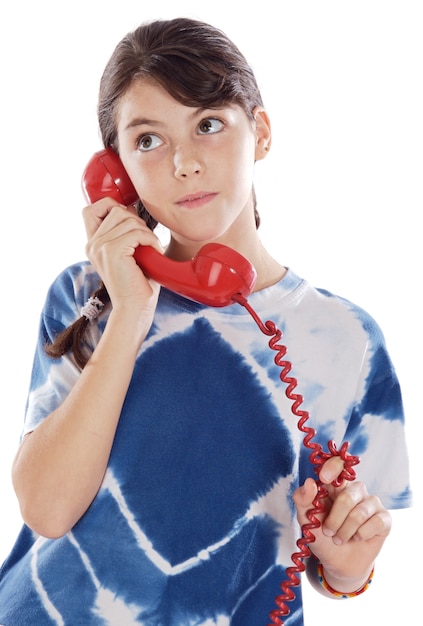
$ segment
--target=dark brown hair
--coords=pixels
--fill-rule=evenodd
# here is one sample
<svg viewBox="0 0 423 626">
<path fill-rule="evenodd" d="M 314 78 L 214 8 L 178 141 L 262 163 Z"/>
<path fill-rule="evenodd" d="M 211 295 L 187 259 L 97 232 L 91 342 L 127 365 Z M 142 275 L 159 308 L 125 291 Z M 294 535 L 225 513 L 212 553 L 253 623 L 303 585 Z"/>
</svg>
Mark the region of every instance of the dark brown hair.
<svg viewBox="0 0 423 626">
<path fill-rule="evenodd" d="M 206 23 L 186 18 L 178 18 L 171 20 L 159 20 L 143 24 L 125 36 L 115 49 L 103 73 L 100 84 L 98 107 L 99 126 L 104 146 L 119 150 L 117 135 L 117 109 L 122 97 L 137 79 L 150 79 L 158 83 L 177 101 L 187 106 L 211 108 L 219 108 L 231 103 L 239 105 L 250 119 L 254 120 L 253 109 L 263 104 L 259 89 L 253 71 L 240 51 L 222 31 Z M 88 358 L 83 349 L 85 331 L 89 322 L 85 317 L 81 317 L 45 348 L 50 356 L 57 358 L 72 349 L 78 366 L 83 368 Z M 158 224 L 139 200 L 137 208 L 138 213 L 152 230 Z M 105 287 L 102 283 L 95 294 L 105 305 L 110 301 Z M 257 229 L 260 221 L 253 188 L 254 210 Z"/>
</svg>

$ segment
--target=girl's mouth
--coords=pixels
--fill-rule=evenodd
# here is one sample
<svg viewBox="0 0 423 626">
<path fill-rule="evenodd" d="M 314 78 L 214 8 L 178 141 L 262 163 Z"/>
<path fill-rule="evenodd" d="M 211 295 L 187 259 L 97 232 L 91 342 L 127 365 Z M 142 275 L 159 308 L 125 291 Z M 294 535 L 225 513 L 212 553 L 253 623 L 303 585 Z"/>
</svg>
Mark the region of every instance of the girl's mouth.
<svg viewBox="0 0 423 626">
<path fill-rule="evenodd" d="M 200 191 L 188 195 L 181 198 L 176 202 L 177 205 L 182 206 L 186 208 L 199 208 L 210 202 L 212 200 L 217 196 L 217 193 L 211 192 Z"/>
</svg>

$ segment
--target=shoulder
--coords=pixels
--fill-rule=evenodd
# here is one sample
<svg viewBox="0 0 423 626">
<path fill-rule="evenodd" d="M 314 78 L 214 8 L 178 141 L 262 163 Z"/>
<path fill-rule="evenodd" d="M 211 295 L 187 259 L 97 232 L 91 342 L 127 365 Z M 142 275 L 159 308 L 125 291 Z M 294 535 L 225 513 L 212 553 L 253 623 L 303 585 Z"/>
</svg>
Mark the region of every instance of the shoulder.
<svg viewBox="0 0 423 626">
<path fill-rule="evenodd" d="M 286 321 L 286 326 L 290 325 L 305 333 L 315 335 L 325 331 L 334 337 L 343 335 L 357 338 L 361 336 L 365 342 L 369 340 L 373 343 L 384 343 L 383 334 L 376 320 L 361 306 L 344 297 L 324 288 L 314 286 L 306 280 L 298 276 L 293 270 L 289 268 L 284 278 L 269 291 L 270 300 L 268 301 L 272 310 L 279 311 Z"/>
<path fill-rule="evenodd" d="M 344 297 L 335 294 L 325 289 L 315 288 L 308 286 L 303 307 L 305 311 L 304 316 L 307 320 L 308 340 L 311 344 L 318 341 L 317 337 L 320 335 L 320 346 L 327 350 L 331 349 L 338 359 L 354 362 L 361 371 L 366 373 L 367 379 L 367 385 L 380 383 L 389 379 L 397 386 L 395 369 L 388 351 L 384 334 L 378 322 L 366 309 Z"/>
<path fill-rule="evenodd" d="M 363 307 L 342 296 L 337 295 L 325 289 L 319 288 L 315 288 L 316 297 L 323 301 L 326 307 L 335 320 L 339 319 L 345 322 L 349 319 L 349 326 L 352 328 L 358 326 L 371 343 L 377 345 L 384 344 L 384 338 L 383 333 L 378 323 L 372 315 Z"/>
<path fill-rule="evenodd" d="M 83 261 L 71 265 L 64 269 L 54 280 L 48 289 L 43 309 L 43 316 L 55 319 L 66 325 L 77 317 L 81 308 L 92 294 L 99 287 L 101 280 L 99 276 L 91 264 L 87 261 Z"/>
<path fill-rule="evenodd" d="M 48 293 L 52 293 L 63 290 L 71 290 L 78 295 L 87 285 L 87 290 L 90 291 L 92 285 L 96 286 L 100 280 L 98 275 L 89 261 L 82 261 L 73 264 L 61 271 L 53 281 L 49 289 Z"/>
</svg>

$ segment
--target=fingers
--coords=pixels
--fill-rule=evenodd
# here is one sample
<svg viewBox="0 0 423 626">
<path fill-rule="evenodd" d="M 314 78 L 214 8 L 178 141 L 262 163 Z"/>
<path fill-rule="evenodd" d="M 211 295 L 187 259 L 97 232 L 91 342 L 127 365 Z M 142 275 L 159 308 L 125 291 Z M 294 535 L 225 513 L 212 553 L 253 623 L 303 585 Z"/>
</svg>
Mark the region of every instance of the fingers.
<svg viewBox="0 0 423 626">
<path fill-rule="evenodd" d="M 332 537 L 333 541 L 336 545 L 341 545 L 351 540 L 368 540 L 376 536 L 386 537 L 389 533 L 391 528 L 391 516 L 384 508 L 380 500 L 375 496 L 369 495 L 364 484 L 357 481 L 346 485 L 334 491 L 331 507 L 322 525 L 323 534 L 328 537 Z"/>
<path fill-rule="evenodd" d="M 328 485 L 338 478 L 342 472 L 344 468 L 344 463 L 343 459 L 339 456 L 333 456 L 324 463 L 319 473 L 319 478 L 324 484 Z"/>
<path fill-rule="evenodd" d="M 294 502 L 296 506 L 299 518 L 300 524 L 307 520 L 305 513 L 312 507 L 314 498 L 317 494 L 317 484 L 312 478 L 308 478 L 302 486 L 294 492 L 293 496 Z"/>
<path fill-rule="evenodd" d="M 123 205 L 118 205 L 110 198 L 105 198 L 91 205 L 86 206 L 83 210 L 83 218 L 88 240 L 93 236 L 105 219 L 111 211 L 113 206 L 120 206 L 124 209 Z"/>
<path fill-rule="evenodd" d="M 321 519 L 322 527 L 322 532 L 325 537 L 330 538 L 335 545 L 342 545 L 352 541 L 367 541 L 377 536 L 382 538 L 388 536 L 391 529 L 391 517 L 389 513 L 383 506 L 379 498 L 368 493 L 365 485 L 360 481 L 348 482 L 344 481 L 342 487 L 336 488 L 327 485 L 328 497 L 323 500 L 325 512 L 316 516 Z M 317 493 L 317 483 L 310 478 L 305 481 L 304 485 L 295 491 L 293 497 L 296 506 L 299 523 L 302 525 L 308 522 L 307 512 L 314 507 L 313 503 Z M 334 473 L 328 471 L 329 482 Z M 332 463 L 332 469 L 336 476 L 335 465 Z"/>
<path fill-rule="evenodd" d="M 120 215 L 120 219 L 131 216 L 137 216 L 137 212 L 134 206 L 131 205 L 127 207 L 116 203 L 117 202 L 110 198 L 105 198 L 91 205 L 86 206 L 83 210 L 83 219 L 88 239 L 90 239 L 97 231 L 101 226 L 105 231 L 108 224 L 111 228 L 113 220 L 105 219 L 113 214 L 115 217 L 115 221 Z"/>
<path fill-rule="evenodd" d="M 343 480 L 339 487 L 333 484 L 343 470 L 344 461 L 338 456 L 327 460 L 321 468 L 318 481 L 308 478 L 302 486 L 295 490 L 293 497 L 297 512 L 298 520 L 301 526 L 311 522 L 310 512 L 321 522 L 320 528 L 312 527 L 312 552 L 334 578 L 334 588 L 341 589 L 340 584 L 356 589 L 368 574 L 391 529 L 391 514 L 386 510 L 378 497 L 369 494 L 364 482 Z M 318 507 L 319 503 L 323 506 L 323 511 Z"/>
<path fill-rule="evenodd" d="M 111 198 L 106 198 L 84 208 L 83 214 L 88 240 L 86 248 L 87 256 L 94 262 L 99 260 L 99 254 L 104 253 L 109 256 L 114 249 L 119 250 L 126 256 L 131 257 L 137 245 L 151 245 L 161 251 L 160 242 L 151 230 L 147 227 L 145 223 L 138 215 L 136 209 L 132 206 L 126 207 L 117 204 Z"/>
<path fill-rule="evenodd" d="M 318 491 L 317 484 L 312 478 L 308 478 L 302 486 L 294 491 L 293 496 L 294 503 L 297 511 L 297 517 L 298 521 L 301 526 L 309 522 L 307 515 L 310 510 L 315 508 L 313 503 L 316 497 Z M 316 517 L 321 518 L 321 515 Z"/>
<path fill-rule="evenodd" d="M 158 286 L 145 277 L 135 261 L 134 254 L 135 250 L 139 245 L 155 247 L 158 251 L 162 252 L 162 247 L 158 238 L 154 233 L 138 215 L 134 207 L 127 207 L 117 204 L 112 198 L 105 198 L 84 209 L 83 214 L 88 240 L 86 246 L 86 253 L 88 258 L 106 286 L 114 309 L 124 311 L 131 307 L 140 310 L 145 306 L 150 307 L 151 302 L 156 302 L 158 294 Z"/>
<path fill-rule="evenodd" d="M 391 516 L 384 508 L 378 497 L 369 495 L 366 486 L 360 481 L 343 481 L 339 487 L 331 487 L 333 481 L 338 478 L 344 468 L 344 462 L 340 456 L 335 456 L 326 461 L 320 470 L 319 478 L 328 490 L 329 494 L 326 504 L 328 512 L 322 525 L 322 530 L 325 536 L 331 537 L 336 545 L 341 545 L 351 540 L 368 540 L 375 536 L 387 537 L 391 528 Z"/>
</svg>

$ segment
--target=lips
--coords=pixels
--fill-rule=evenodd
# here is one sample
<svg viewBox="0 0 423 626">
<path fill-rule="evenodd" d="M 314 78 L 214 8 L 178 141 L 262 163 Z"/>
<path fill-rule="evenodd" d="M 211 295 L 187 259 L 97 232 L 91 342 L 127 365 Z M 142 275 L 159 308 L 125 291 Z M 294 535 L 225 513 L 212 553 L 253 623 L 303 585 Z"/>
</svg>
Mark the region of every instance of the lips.
<svg viewBox="0 0 423 626">
<path fill-rule="evenodd" d="M 179 199 L 175 204 L 188 208 L 197 208 L 203 206 L 212 200 L 217 196 L 217 193 L 213 192 L 200 191 L 192 194 L 187 195 Z"/>
</svg>

